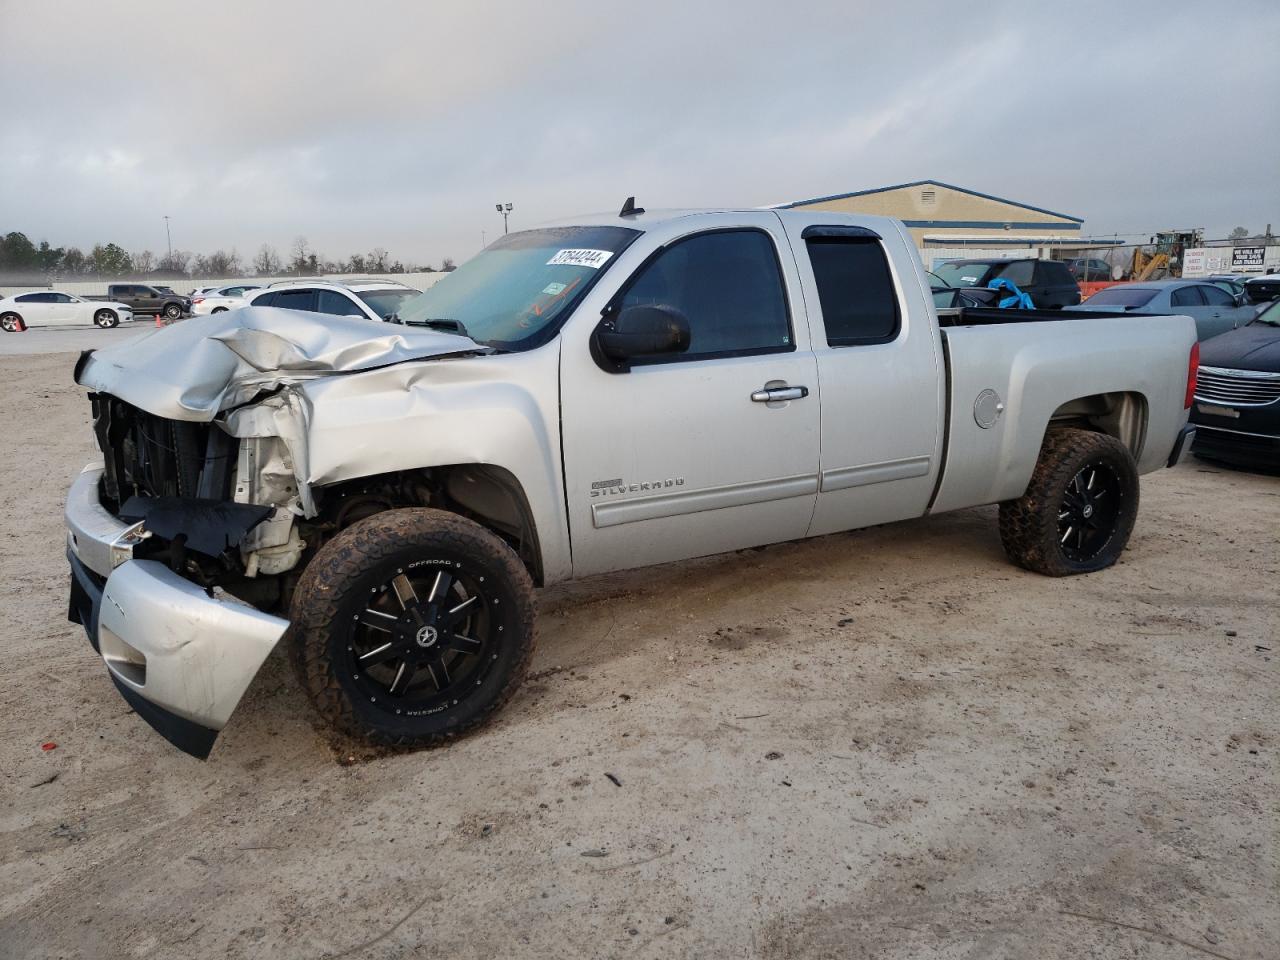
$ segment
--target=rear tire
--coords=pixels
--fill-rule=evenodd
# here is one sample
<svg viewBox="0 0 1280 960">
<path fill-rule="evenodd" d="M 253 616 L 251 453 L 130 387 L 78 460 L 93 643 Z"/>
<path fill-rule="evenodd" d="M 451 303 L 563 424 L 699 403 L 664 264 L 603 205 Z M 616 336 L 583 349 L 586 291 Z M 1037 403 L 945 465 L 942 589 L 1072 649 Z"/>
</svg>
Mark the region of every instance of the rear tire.
<svg viewBox="0 0 1280 960">
<path fill-rule="evenodd" d="M 1139 502 L 1139 486 L 1136 465 L 1127 447 L 1108 435 L 1075 428 L 1051 429 L 1045 440 L 1029 485 L 1022 497 L 1000 504 L 999 526 L 1002 543 L 1009 558 L 1020 567 L 1049 576 L 1064 576 L 1101 570 L 1114 564 L 1127 544 L 1136 519 Z"/>
<path fill-rule="evenodd" d="M 502 540 L 474 522 L 444 511 L 414 508 L 385 511 L 351 525 L 323 547 L 302 574 L 291 607 L 294 661 L 303 688 L 321 716 L 345 734 L 385 746 L 438 746 L 483 724 L 512 697 L 525 675 L 535 644 L 535 613 L 532 582 L 520 559 Z"/>
<path fill-rule="evenodd" d="M 9 333 L 24 332 L 27 328 L 21 316 L 15 313 L 6 313 L 0 316 L 0 330 Z"/>
<path fill-rule="evenodd" d="M 93 319 L 94 324 L 100 328 L 107 329 L 116 327 L 119 323 L 118 315 L 113 311 L 108 309 L 104 309 L 96 312 Z"/>
<path fill-rule="evenodd" d="M 217 307 L 210 312 L 213 314 L 217 314 L 223 312 L 227 312 L 228 308 L 222 307 Z"/>
<path fill-rule="evenodd" d="M 176 304 L 169 304 L 163 310 L 165 317 L 171 321 L 177 320 L 181 318 L 183 312 L 181 307 Z"/>
</svg>

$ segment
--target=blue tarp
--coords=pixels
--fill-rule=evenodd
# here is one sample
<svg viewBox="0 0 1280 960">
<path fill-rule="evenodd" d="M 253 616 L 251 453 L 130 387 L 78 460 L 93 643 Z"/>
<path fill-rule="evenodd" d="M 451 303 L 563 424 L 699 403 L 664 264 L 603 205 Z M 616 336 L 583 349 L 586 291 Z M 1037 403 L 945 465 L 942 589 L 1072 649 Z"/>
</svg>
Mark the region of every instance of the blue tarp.
<svg viewBox="0 0 1280 960">
<path fill-rule="evenodd" d="M 1014 283 L 1002 278 L 998 278 L 990 281 L 987 285 L 988 289 L 1008 291 L 1009 295 L 1000 299 L 997 306 L 1002 309 L 1034 309 L 1034 304 L 1030 296 L 1022 291 Z"/>
</svg>

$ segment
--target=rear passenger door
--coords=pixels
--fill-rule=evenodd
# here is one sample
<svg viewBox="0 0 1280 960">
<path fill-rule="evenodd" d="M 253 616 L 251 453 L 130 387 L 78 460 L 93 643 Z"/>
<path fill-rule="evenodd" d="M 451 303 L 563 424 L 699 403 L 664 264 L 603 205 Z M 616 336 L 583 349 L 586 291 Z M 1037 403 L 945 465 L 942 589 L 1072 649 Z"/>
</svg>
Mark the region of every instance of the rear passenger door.
<svg viewBox="0 0 1280 960">
<path fill-rule="evenodd" d="M 1195 321 L 1198 340 L 1202 341 L 1231 329 L 1233 325 L 1231 318 L 1222 318 L 1220 310 L 1216 311 L 1205 302 L 1202 284 L 1174 288 L 1170 294 L 1171 309 L 1176 313 L 1188 315 Z"/>
<path fill-rule="evenodd" d="M 1233 329 L 1253 318 L 1254 309 L 1246 307 L 1238 307 L 1230 293 L 1215 284 L 1204 284 L 1198 288 L 1210 311 L 1211 320 L 1221 321 L 1226 330 Z M 1229 320 L 1230 325 L 1226 326 Z"/>
<path fill-rule="evenodd" d="M 279 308 L 313 312 L 317 312 L 317 291 L 313 289 L 298 289 L 296 290 L 283 290 L 275 292 L 271 305 Z"/>
<path fill-rule="evenodd" d="M 944 371 L 938 334 L 933 324 L 922 276 L 910 242 L 892 220 L 875 221 L 877 230 L 823 221 L 820 215 L 788 212 L 782 216 L 797 262 L 812 334 L 822 398 L 821 415 L 820 488 L 809 536 L 919 516 L 926 512 L 941 466 Z"/>
</svg>

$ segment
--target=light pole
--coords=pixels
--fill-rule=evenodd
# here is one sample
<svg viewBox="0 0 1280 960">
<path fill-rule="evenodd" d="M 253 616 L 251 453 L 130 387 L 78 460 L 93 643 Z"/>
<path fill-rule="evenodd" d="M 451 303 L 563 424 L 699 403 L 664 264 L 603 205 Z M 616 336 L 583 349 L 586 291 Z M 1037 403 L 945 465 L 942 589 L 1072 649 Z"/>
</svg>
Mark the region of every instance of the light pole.
<svg viewBox="0 0 1280 960">
<path fill-rule="evenodd" d="M 172 261 L 172 246 L 169 220 L 170 222 L 170 216 L 165 214 L 163 218 L 166 225 L 166 234 L 168 250 L 168 259 Z"/>
<path fill-rule="evenodd" d="M 504 204 L 500 203 L 495 204 L 495 209 L 504 217 L 504 236 L 508 231 L 508 217 L 513 208 L 513 204 L 509 202 Z"/>
</svg>

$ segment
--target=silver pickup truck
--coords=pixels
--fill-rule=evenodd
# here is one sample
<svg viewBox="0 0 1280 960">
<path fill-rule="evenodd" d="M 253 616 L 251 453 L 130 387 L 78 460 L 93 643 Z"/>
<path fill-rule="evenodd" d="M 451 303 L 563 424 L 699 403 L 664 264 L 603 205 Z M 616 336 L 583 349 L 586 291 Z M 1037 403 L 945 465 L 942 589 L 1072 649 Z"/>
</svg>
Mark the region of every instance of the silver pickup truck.
<svg viewBox="0 0 1280 960">
<path fill-rule="evenodd" d="M 1100 570 L 1118 559 L 1136 520 L 1139 475 L 1177 462 L 1193 428 L 1186 425 L 1197 363 L 1195 327 L 1188 317 L 987 310 L 935 311 L 927 276 L 904 226 L 890 219 L 819 212 L 741 210 L 646 213 L 629 205 L 620 213 L 510 234 L 400 309 L 400 325 L 252 307 L 157 331 L 133 343 L 82 355 L 74 378 L 89 390 L 101 458 L 73 483 L 66 508 L 72 620 L 81 623 L 120 691 L 140 715 L 181 749 L 205 757 L 263 661 L 283 638 L 314 707 L 344 733 L 386 745 L 439 744 L 484 722 L 516 691 L 535 640 L 535 586 L 997 502 L 1002 541 L 1015 564 L 1052 576 Z"/>
</svg>

